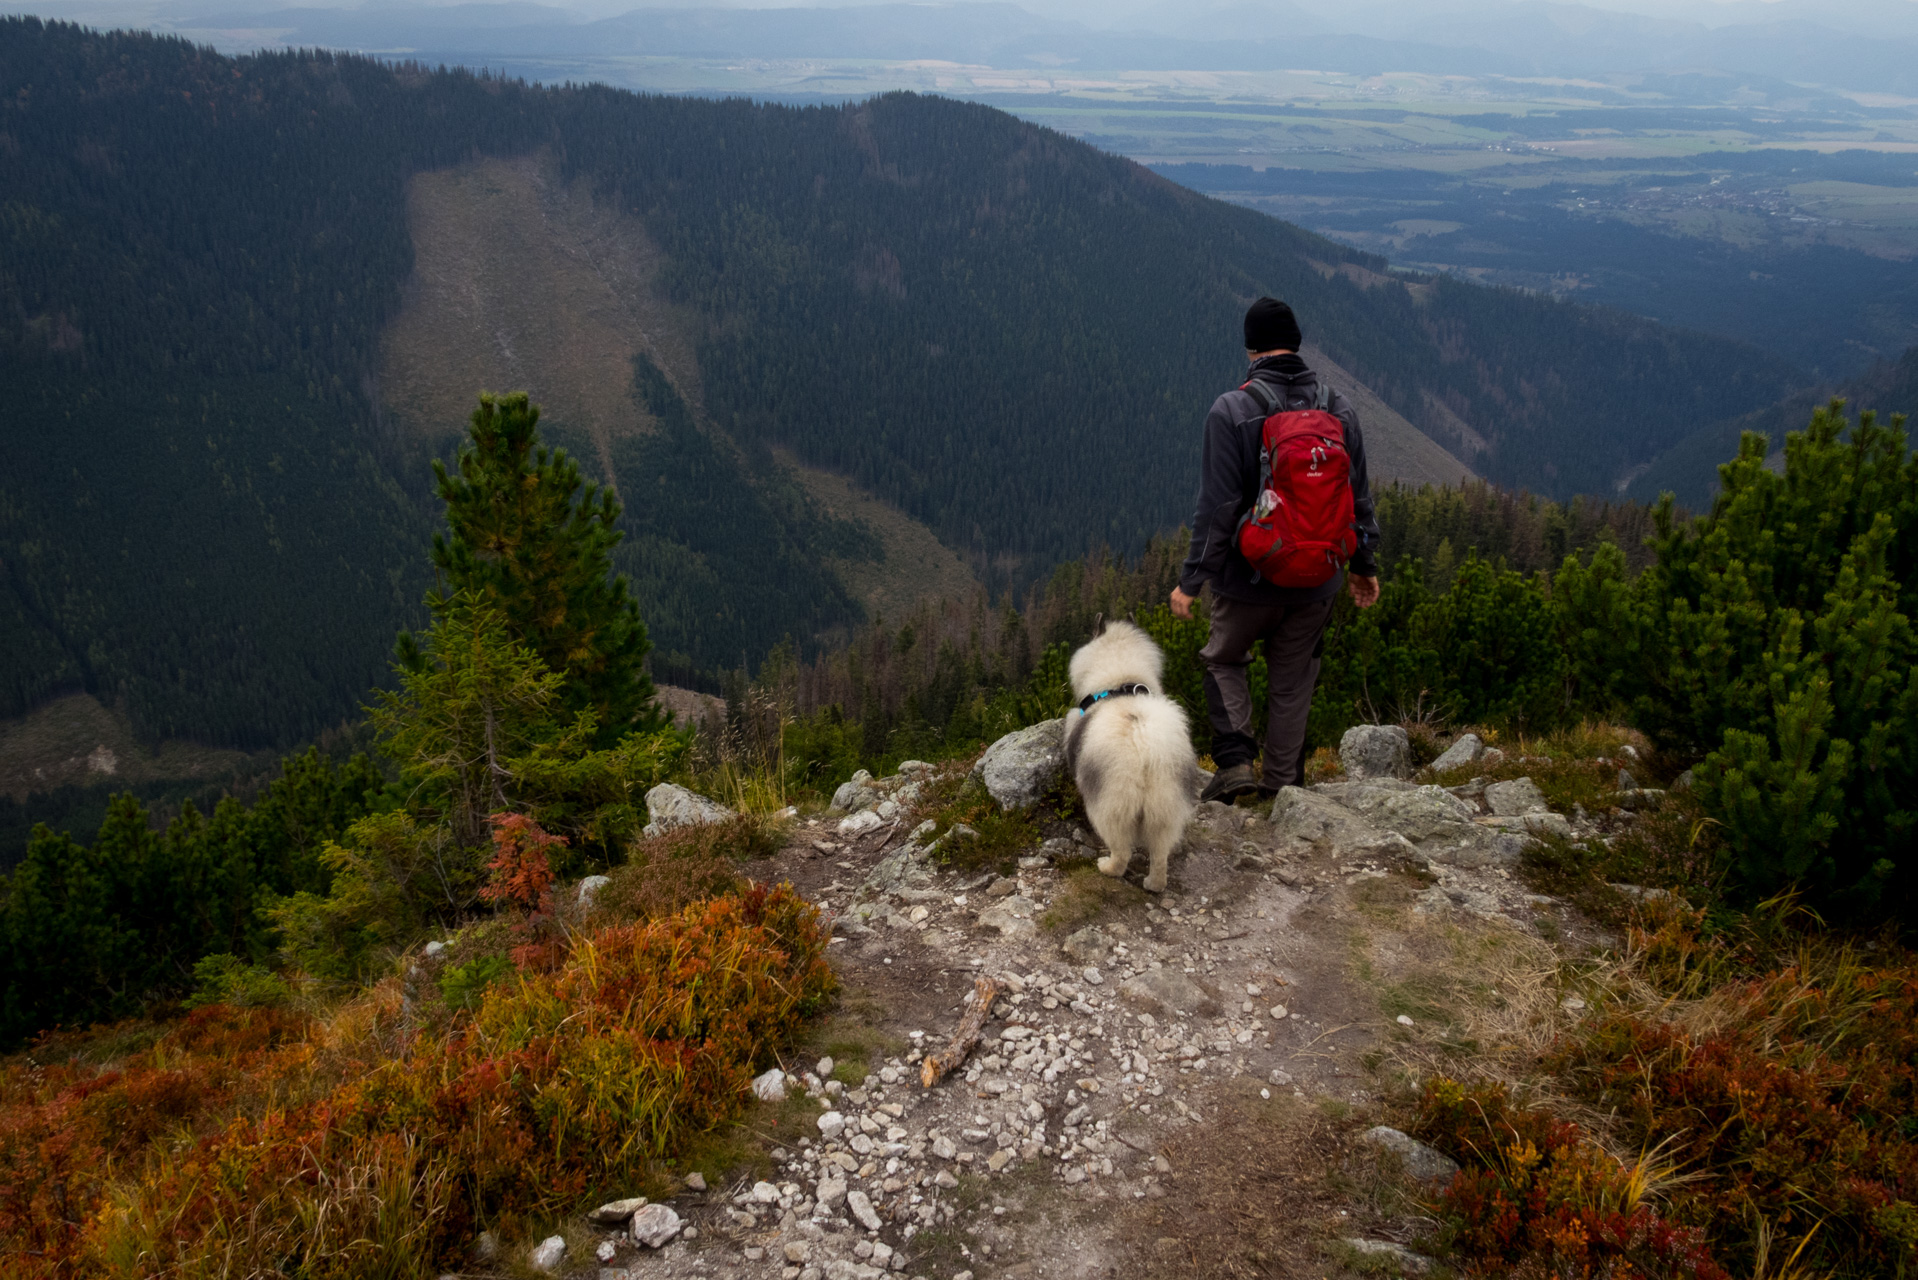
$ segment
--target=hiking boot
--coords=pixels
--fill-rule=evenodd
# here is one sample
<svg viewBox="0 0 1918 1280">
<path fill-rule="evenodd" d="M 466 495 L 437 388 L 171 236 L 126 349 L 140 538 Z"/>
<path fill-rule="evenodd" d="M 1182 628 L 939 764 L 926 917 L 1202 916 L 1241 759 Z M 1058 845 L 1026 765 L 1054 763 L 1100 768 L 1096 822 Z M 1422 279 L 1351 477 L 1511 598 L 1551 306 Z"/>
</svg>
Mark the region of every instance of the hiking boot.
<svg viewBox="0 0 1918 1280">
<path fill-rule="evenodd" d="M 1200 802 L 1218 801 L 1229 804 L 1239 796 L 1256 791 L 1259 787 L 1260 777 L 1251 764 L 1239 764 L 1218 770 L 1201 794 Z"/>
</svg>

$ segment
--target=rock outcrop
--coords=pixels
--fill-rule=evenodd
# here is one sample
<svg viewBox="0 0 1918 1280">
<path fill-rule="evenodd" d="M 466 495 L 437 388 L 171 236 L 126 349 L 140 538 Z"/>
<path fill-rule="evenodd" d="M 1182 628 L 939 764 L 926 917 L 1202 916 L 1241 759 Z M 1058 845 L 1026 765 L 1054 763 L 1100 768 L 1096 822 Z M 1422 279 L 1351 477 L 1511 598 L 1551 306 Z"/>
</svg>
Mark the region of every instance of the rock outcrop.
<svg viewBox="0 0 1918 1280">
<path fill-rule="evenodd" d="M 649 821 L 643 829 L 643 835 L 650 837 L 683 827 L 728 821 L 738 815 L 730 808 L 674 784 L 662 783 L 647 791 L 646 800 Z"/>
</svg>

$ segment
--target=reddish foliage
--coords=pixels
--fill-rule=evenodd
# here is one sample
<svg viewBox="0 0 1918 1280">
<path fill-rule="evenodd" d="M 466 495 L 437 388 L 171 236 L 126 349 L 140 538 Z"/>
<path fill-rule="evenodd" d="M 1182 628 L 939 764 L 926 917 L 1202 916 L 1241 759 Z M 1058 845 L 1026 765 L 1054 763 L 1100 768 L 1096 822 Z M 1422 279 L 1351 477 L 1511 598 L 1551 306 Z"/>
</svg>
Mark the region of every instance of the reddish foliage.
<svg viewBox="0 0 1918 1280">
<path fill-rule="evenodd" d="M 0 1275 L 92 1275 L 113 1232 L 133 1229 L 100 1209 L 109 1180 L 132 1178 L 146 1210 L 143 1265 L 154 1271 L 183 1270 L 204 1250 L 217 1249 L 241 1267 L 351 1276 L 383 1242 L 359 1227 L 340 1241 L 318 1242 L 310 1224 L 329 1220 L 313 1203 L 364 1204 L 379 1197 L 344 1193 L 386 1170 L 381 1195 L 399 1197 L 425 1256 L 452 1262 L 482 1224 L 510 1231 L 526 1217 L 562 1213 L 605 1185 L 626 1184 L 682 1138 L 734 1116 L 748 1096 L 750 1077 L 822 1007 L 834 987 L 817 912 L 787 887 L 752 886 L 742 894 L 691 905 L 676 916 L 604 931 L 559 962 L 558 971 L 491 988 L 476 1015 L 440 1037 L 422 1036 L 401 1059 L 370 1059 L 361 1078 L 316 1100 L 289 1106 L 266 1103 L 259 1080 L 300 1070 L 311 1051 L 292 1041 L 304 1024 L 266 1010 L 200 1009 L 140 1059 L 98 1075 L 76 1066 L 17 1067 L 0 1079 Z M 242 1087 L 254 1090 L 255 1106 L 232 1105 Z"/>
<path fill-rule="evenodd" d="M 1466 1165 L 1440 1197 L 1448 1242 L 1478 1274 L 1653 1280 L 1730 1280 L 1709 1254 L 1700 1231 L 1670 1223 L 1637 1195 L 1627 1170 L 1572 1125 L 1543 1112 L 1514 1105 L 1502 1087 L 1467 1087 L 1445 1079 L 1427 1084 L 1420 1113 L 1420 1133 Z"/>
<path fill-rule="evenodd" d="M 540 909 L 553 878 L 547 849 L 567 846 L 566 838 L 547 833 L 529 816 L 513 813 L 497 813 L 490 816 L 496 853 L 488 865 L 489 881 L 479 892 L 482 899 L 497 903 L 511 903 L 530 911 Z"/>
<path fill-rule="evenodd" d="M 1583 1099 L 1619 1114 L 1629 1141 L 1666 1148 L 1683 1167 L 1702 1175 L 1675 1194 L 1670 1212 L 1682 1221 L 1712 1228 L 1742 1260 L 1756 1261 L 1755 1220 L 1763 1219 L 1776 1237 L 1794 1241 L 1817 1228 L 1801 1264 L 1859 1275 L 1909 1274 L 1918 1263 L 1918 1008 L 1918 972 L 1840 967 L 1817 978 L 1794 967 L 1720 989 L 1718 996 L 1736 1014 L 1715 1031 L 1695 1037 L 1676 1025 L 1625 1012 L 1608 1012 L 1556 1047 L 1547 1064 L 1570 1080 Z"/>
<path fill-rule="evenodd" d="M 307 1020 L 280 1011 L 209 1006 L 192 1012 L 150 1048 L 111 1070 L 97 1071 L 71 1063 L 40 1063 L 70 1036 L 46 1039 L 0 1074 L 0 1275 L 75 1276 L 91 1215 L 110 1179 L 137 1161 L 155 1138 L 199 1121 L 228 1105 L 237 1093 L 272 1075 L 267 1062 L 306 1034 Z"/>
</svg>

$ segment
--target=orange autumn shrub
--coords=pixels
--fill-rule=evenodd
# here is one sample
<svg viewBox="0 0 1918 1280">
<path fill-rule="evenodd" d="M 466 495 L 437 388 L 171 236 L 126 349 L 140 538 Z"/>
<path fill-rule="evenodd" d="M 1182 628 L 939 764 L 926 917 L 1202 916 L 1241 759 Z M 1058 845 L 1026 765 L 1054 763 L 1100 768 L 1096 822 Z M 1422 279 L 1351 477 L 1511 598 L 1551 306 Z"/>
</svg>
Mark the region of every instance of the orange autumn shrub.
<svg viewBox="0 0 1918 1280">
<path fill-rule="evenodd" d="M 77 1034 L 44 1037 L 32 1050 L 0 1067 L 0 1274 L 42 1276 L 78 1275 L 90 1216 L 116 1178 L 139 1175 L 152 1143 L 221 1111 L 241 1095 L 261 1087 L 304 1056 L 287 1052 L 302 1042 L 310 1027 L 306 1019 L 282 1011 L 214 1006 L 194 1011 L 145 1049 L 105 1071 L 58 1059 L 62 1049 L 82 1039 Z"/>
<path fill-rule="evenodd" d="M 741 893 L 690 905 L 677 915 L 610 929 L 577 941 L 554 972 L 526 972 L 491 986 L 477 1011 L 393 1057 L 368 1060 L 364 1074 L 313 1097 L 238 1109 L 207 1123 L 218 1107 L 201 1107 L 198 1127 L 184 1114 L 175 1142 L 160 1132 L 108 1173 L 67 1193 L 64 1202 L 28 1196 L 7 1226 L 0 1275 L 253 1274 L 329 1277 L 407 1276 L 458 1265 L 478 1231 L 491 1227 L 511 1235 L 531 1219 L 569 1211 L 603 1191 L 625 1188 L 683 1139 L 735 1116 L 749 1096 L 749 1080 L 826 1003 L 834 987 L 818 913 L 791 890 L 753 885 Z M 78 1070 L 41 1090 L 69 1114 L 88 1096 Z M 57 1268 L 37 1242 L 56 1239 L 62 1254 Z"/>
</svg>

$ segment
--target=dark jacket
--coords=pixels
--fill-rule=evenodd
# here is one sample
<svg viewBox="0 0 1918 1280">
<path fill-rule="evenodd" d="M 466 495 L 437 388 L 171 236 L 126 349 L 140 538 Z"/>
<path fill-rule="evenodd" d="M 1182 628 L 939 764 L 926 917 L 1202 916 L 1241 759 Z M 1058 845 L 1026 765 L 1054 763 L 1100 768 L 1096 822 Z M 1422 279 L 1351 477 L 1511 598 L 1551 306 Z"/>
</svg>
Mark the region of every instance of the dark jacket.
<svg viewBox="0 0 1918 1280">
<path fill-rule="evenodd" d="M 1235 388 L 1216 399 L 1205 421 L 1199 496 L 1193 520 L 1192 548 L 1180 574 L 1179 588 L 1193 596 L 1209 581 L 1215 594 L 1254 604 L 1296 604 L 1314 602 L 1335 595 L 1343 583 L 1343 572 L 1318 588 L 1279 588 L 1261 579 L 1237 549 L 1236 533 L 1241 517 L 1253 507 L 1261 481 L 1259 460 L 1264 412 L 1248 392 Z M 1329 408 L 1344 424 L 1344 443 L 1350 459 L 1359 547 L 1349 566 L 1362 576 L 1377 576 L 1376 551 L 1380 540 L 1361 431 L 1352 405 L 1334 388 Z M 1318 379 L 1299 356 L 1289 354 L 1262 358 L 1251 367 L 1250 375 L 1283 390 L 1287 409 L 1311 408 Z"/>
</svg>

